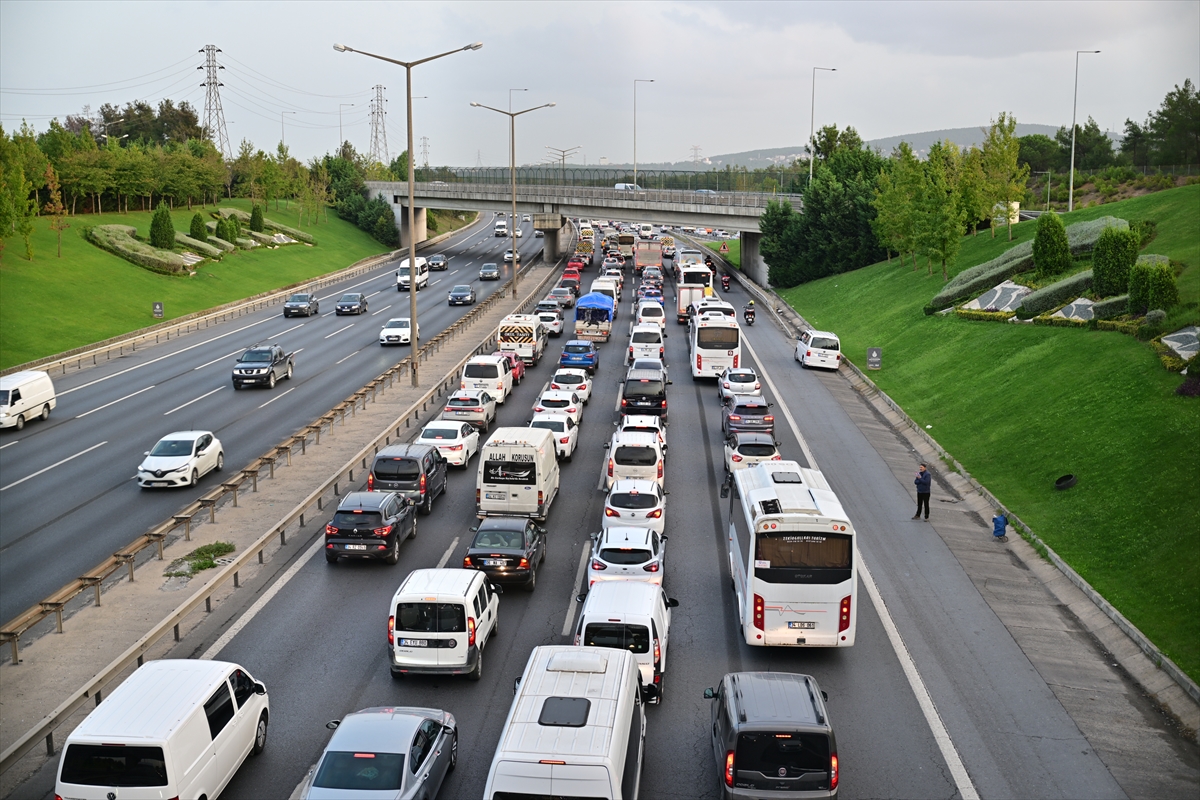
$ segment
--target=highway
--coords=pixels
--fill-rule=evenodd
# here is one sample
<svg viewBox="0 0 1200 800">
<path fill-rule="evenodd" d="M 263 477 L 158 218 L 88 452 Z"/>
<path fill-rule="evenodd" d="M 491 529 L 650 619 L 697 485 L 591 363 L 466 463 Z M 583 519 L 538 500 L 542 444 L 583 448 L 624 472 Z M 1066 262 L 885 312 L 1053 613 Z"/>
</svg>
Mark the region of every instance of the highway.
<svg viewBox="0 0 1200 800">
<path fill-rule="evenodd" d="M 213 431 L 224 447 L 226 474 L 258 456 L 405 357 L 410 347 L 380 347 L 377 336 L 387 318 L 409 316 L 409 294 L 396 290 L 394 261 L 320 292 L 320 316 L 283 318 L 280 304 L 86 369 L 54 377 L 59 402 L 49 421 L 0 431 L 0 620 L 7 620 L 78 576 L 221 481 L 221 473 L 208 473 L 195 488 L 140 490 L 133 476 L 145 452 L 165 433 L 196 428 Z M 449 257 L 449 270 L 429 273 L 430 288 L 418 292 L 418 317 L 424 342 L 471 310 L 469 306 L 448 307 L 445 294 L 454 283 L 474 283 L 481 301 L 511 277 L 513 269 L 502 261 L 511 239 L 494 238 L 489 213 L 467 234 L 450 237 L 439 250 Z M 245 346 L 269 340 L 297 352 L 295 376 L 273 389 L 232 389 L 231 366 Z M 368 294 L 369 312 L 363 315 L 335 316 L 335 302 L 346 290 Z M 541 251 L 542 242 L 527 221 L 517 245 L 526 262 Z M 489 260 L 501 265 L 501 281 L 479 282 L 478 267 Z"/>
</svg>

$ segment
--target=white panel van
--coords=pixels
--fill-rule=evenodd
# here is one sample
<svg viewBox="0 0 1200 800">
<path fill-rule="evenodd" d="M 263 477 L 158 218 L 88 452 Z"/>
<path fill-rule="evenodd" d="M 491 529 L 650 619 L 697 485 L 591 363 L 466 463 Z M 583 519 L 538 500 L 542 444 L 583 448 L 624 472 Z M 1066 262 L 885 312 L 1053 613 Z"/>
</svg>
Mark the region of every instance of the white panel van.
<svg viewBox="0 0 1200 800">
<path fill-rule="evenodd" d="M 47 419 L 57 403 L 55 389 L 47 371 L 23 371 L 0 377 L 0 428 L 16 427 L 20 431 L 26 422 L 34 418 Z"/>
<path fill-rule="evenodd" d="M 55 793 L 60 797 L 84 800 L 218 797 L 248 755 L 261 753 L 265 746 L 270 707 L 265 687 L 239 665 L 225 662 L 189 659 L 166 659 L 148 662 L 132 674 L 71 733 L 64 746 L 58 769 Z"/>
<path fill-rule="evenodd" d="M 662 698 L 662 678 L 666 670 L 671 608 L 678 607 L 678 601 L 667 597 L 660 585 L 636 580 L 597 581 L 577 599 L 584 603 L 575 632 L 574 644 L 591 647 L 613 648 L 633 654 L 640 670 L 644 696 L 649 703 L 660 703 Z"/>
<path fill-rule="evenodd" d="M 408 257 L 401 261 L 396 273 L 397 285 L 397 291 L 409 291 L 411 276 L 411 271 Z M 415 261 L 417 273 L 417 280 L 416 287 L 417 291 L 428 286 L 429 280 L 429 267 L 427 261 L 424 257 L 417 257 Z"/>
<path fill-rule="evenodd" d="M 397 679 L 407 674 L 465 675 L 471 680 L 479 680 L 482 674 L 482 652 L 498 626 L 499 587 L 492 586 L 482 571 L 442 568 L 413 570 L 405 579 L 394 594 L 389 607 L 388 640 L 389 663 L 392 676 Z"/>
<path fill-rule="evenodd" d="M 610 800 L 635 800 L 639 796 L 646 724 L 638 669 L 632 654 L 619 650 L 589 647 L 543 646 L 534 648 L 523 673 L 493 758 L 484 791 L 485 800 L 521 797 L 606 798 Z"/>
<path fill-rule="evenodd" d="M 501 219 L 496 222 L 494 226 L 494 238 L 504 238 L 508 236 L 508 226 L 506 220 Z"/>
<path fill-rule="evenodd" d="M 523 516 L 544 522 L 559 489 L 560 475 L 556 454 L 555 433 L 544 428 L 504 427 L 496 429 L 481 450 L 477 478 L 476 501 L 477 517 L 498 516 Z"/>
</svg>

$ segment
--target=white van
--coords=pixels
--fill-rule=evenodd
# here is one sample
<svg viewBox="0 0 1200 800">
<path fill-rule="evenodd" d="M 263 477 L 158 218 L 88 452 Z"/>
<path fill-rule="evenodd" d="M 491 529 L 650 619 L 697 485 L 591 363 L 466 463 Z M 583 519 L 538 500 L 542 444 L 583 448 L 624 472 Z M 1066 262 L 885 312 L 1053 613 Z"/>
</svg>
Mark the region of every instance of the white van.
<svg viewBox="0 0 1200 800">
<path fill-rule="evenodd" d="M 836 370 L 840 368 L 841 358 L 840 338 L 831 332 L 811 330 L 805 330 L 798 336 L 795 352 L 795 360 L 800 363 L 803 368 L 820 367 Z"/>
<path fill-rule="evenodd" d="M 506 220 L 501 219 L 494 224 L 494 238 L 503 238 L 508 236 L 508 226 Z"/>
<path fill-rule="evenodd" d="M 484 391 L 496 398 L 498 404 L 504 404 L 508 396 L 513 390 L 512 366 L 507 357 L 500 355 L 484 355 L 472 357 L 464 366 L 459 389 Z"/>
<path fill-rule="evenodd" d="M 635 479 L 655 481 L 660 487 L 664 486 L 664 465 L 665 457 L 662 445 L 657 436 L 651 433 L 633 432 L 616 432 L 606 446 L 608 453 L 607 468 L 605 476 L 605 488 L 609 489 L 616 480 Z"/>
<path fill-rule="evenodd" d="M 556 442 L 554 432 L 543 428 L 505 427 L 496 429 L 482 448 L 477 475 L 476 504 L 478 517 L 497 516 L 523 516 L 543 522 L 559 490 L 560 474 L 556 454 Z"/>
<path fill-rule="evenodd" d="M 659 325 L 655 323 L 637 324 L 633 326 L 626 359 L 627 364 L 631 363 L 638 358 L 649 358 L 664 359 L 664 348 L 667 335 Z"/>
<path fill-rule="evenodd" d="M 614 302 L 614 317 L 621 298 L 621 290 L 620 286 L 616 281 L 609 277 L 600 277 L 592 282 L 589 289 L 589 293 L 599 292 L 612 298 Z"/>
<path fill-rule="evenodd" d="M 265 746 L 270 705 L 265 687 L 235 663 L 192 659 L 165 659 L 147 662 L 124 681 L 67 738 L 58 767 L 55 795 L 80 800 L 174 798 L 218 797 L 248 755 L 261 753 Z"/>
<path fill-rule="evenodd" d="M 583 603 L 573 642 L 578 646 L 611 648 L 632 653 L 638 664 L 645 701 L 657 704 L 662 700 L 662 677 L 666 669 L 671 609 L 678 606 L 678 601 L 667 597 L 661 586 L 641 581 L 598 581 L 576 599 Z"/>
<path fill-rule="evenodd" d="M 397 286 L 397 291 L 408 291 L 411 279 L 411 271 L 409 265 L 409 258 L 404 258 L 396 272 Z M 416 257 L 417 281 L 417 291 L 428 286 L 429 280 L 429 269 L 427 261 L 424 257 Z"/>
<path fill-rule="evenodd" d="M 661 329 L 665 329 L 666 319 L 662 304 L 656 301 L 648 300 L 643 300 L 637 304 L 635 325 L 652 324 L 656 325 Z"/>
<path fill-rule="evenodd" d="M 395 679 L 410 674 L 464 675 L 476 682 L 482 675 L 482 653 L 498 625 L 499 587 L 492 586 L 482 571 L 443 568 L 414 570 L 402 582 L 389 603 L 388 650 L 391 674 Z"/>
<path fill-rule="evenodd" d="M 616 191 L 642 191 L 642 187 L 633 183 L 618 183 L 613 186 Z"/>
<path fill-rule="evenodd" d="M 548 344 L 548 329 L 542 324 L 538 314 L 509 314 L 502 319 L 497 329 L 497 350 L 515 352 L 528 366 L 535 366 L 540 362 Z"/>
<path fill-rule="evenodd" d="M 26 422 L 35 417 L 46 420 L 57 403 L 55 389 L 47 371 L 23 371 L 0 377 L 0 428 L 16 427 L 20 431 Z"/>
<path fill-rule="evenodd" d="M 639 237 L 644 240 L 649 240 L 653 239 L 653 228 L 652 224 L 646 223 L 642 223 L 639 227 Z"/>
<path fill-rule="evenodd" d="M 493 757 L 483 795 L 486 800 L 526 797 L 578 797 L 635 800 L 639 796 L 646 726 L 637 665 L 632 654 L 618 650 L 588 647 L 544 646 L 534 648 L 519 683 Z"/>
</svg>

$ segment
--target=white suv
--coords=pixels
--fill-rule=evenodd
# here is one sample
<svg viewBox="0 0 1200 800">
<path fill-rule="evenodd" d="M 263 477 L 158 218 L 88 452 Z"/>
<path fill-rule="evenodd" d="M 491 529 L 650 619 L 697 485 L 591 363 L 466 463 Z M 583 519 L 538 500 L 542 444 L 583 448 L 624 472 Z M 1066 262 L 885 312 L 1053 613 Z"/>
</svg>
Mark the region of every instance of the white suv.
<svg viewBox="0 0 1200 800">
<path fill-rule="evenodd" d="M 626 479 L 637 479 L 655 481 L 661 488 L 664 483 L 664 456 L 663 447 L 656 435 L 651 433 L 619 433 L 615 433 L 607 446 L 608 456 L 605 477 L 605 488 L 610 489 L 616 481 Z"/>
</svg>

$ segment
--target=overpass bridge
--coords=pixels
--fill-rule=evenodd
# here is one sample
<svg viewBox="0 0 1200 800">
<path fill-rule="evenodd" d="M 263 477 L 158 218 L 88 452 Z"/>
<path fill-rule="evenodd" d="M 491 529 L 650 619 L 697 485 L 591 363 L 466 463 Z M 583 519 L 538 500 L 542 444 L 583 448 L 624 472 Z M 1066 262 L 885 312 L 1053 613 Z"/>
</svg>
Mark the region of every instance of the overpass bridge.
<svg viewBox="0 0 1200 800">
<path fill-rule="evenodd" d="M 767 285 L 767 269 L 759 253 L 760 218 L 770 200 L 789 200 L 796 209 L 802 206 L 801 195 L 745 192 L 702 192 L 674 189 L 644 189 L 632 191 L 598 187 L 518 184 L 516 202 L 517 214 L 531 214 L 535 229 L 544 232 L 544 249 L 547 260 L 558 260 L 561 244 L 567 241 L 568 217 L 594 218 L 676 225 L 719 228 L 740 233 L 742 266 L 748 277 L 761 285 Z M 451 183 L 435 181 L 415 183 L 415 230 L 418 242 L 427 238 L 425 209 L 470 210 L 485 212 L 510 212 L 512 208 L 512 189 L 509 183 Z M 403 244 L 407 246 L 407 182 L 367 181 L 366 186 L 371 196 L 392 203 Z"/>
</svg>

